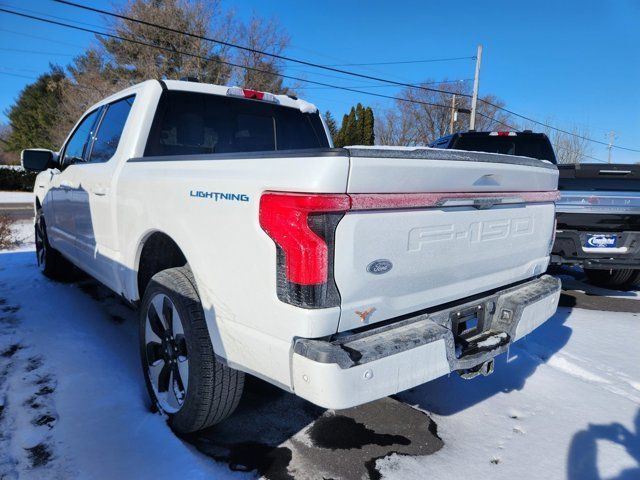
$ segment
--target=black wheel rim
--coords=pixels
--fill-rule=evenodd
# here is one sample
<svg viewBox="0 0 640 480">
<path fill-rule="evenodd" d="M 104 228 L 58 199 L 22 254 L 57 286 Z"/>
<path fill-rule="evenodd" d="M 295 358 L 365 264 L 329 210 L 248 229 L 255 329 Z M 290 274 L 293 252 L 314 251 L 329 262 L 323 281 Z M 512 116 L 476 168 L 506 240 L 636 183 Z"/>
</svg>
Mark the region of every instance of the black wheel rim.
<svg viewBox="0 0 640 480">
<path fill-rule="evenodd" d="M 181 318 L 174 304 L 166 294 L 158 293 L 150 301 L 145 316 L 145 336 L 144 340 L 146 363 L 146 373 L 155 395 L 159 407 L 166 413 L 175 413 L 181 409 L 186 399 L 188 385 L 189 365 L 187 347 Z"/>
<path fill-rule="evenodd" d="M 41 270 L 44 270 L 46 262 L 46 246 L 44 228 L 41 220 L 38 220 L 35 225 L 35 240 L 37 263 Z"/>
</svg>

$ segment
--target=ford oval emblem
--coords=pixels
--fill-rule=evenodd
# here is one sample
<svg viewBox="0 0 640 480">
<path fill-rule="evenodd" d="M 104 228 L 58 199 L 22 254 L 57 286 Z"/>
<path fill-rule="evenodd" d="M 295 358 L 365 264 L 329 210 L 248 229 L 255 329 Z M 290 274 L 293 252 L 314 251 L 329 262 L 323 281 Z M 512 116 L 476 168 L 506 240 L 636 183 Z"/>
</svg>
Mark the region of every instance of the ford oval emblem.
<svg viewBox="0 0 640 480">
<path fill-rule="evenodd" d="M 366 268 L 367 272 L 377 275 L 380 275 L 388 272 L 392 269 L 393 265 L 391 261 L 384 259 L 380 259 L 372 262 Z"/>
</svg>

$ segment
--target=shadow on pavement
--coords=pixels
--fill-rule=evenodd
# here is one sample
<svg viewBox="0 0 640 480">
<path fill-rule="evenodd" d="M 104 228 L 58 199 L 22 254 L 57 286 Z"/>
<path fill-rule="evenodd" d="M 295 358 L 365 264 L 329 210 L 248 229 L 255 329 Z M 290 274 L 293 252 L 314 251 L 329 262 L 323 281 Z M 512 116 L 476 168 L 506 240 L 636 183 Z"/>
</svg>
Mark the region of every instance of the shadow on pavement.
<svg viewBox="0 0 640 480">
<path fill-rule="evenodd" d="M 564 324 L 570 313 L 570 309 L 560 307 L 553 317 L 529 335 L 515 344 L 509 351 L 495 358 L 495 372 L 487 377 L 479 376 L 468 381 L 453 373 L 400 394 L 399 398 L 438 415 L 452 415 L 481 402 L 494 395 L 522 389 L 528 379 L 536 370 L 539 365 L 545 362 L 568 342 L 573 330 Z M 522 342 L 532 342 L 531 348 L 523 348 Z"/>
</svg>

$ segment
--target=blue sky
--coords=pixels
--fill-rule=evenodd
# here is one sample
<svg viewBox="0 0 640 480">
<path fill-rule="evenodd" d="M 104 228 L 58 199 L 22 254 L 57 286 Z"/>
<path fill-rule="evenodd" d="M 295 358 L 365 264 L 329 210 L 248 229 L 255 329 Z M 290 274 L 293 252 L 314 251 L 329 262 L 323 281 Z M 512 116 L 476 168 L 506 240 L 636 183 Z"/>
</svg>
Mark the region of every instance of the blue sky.
<svg viewBox="0 0 640 480">
<path fill-rule="evenodd" d="M 254 11 L 264 16 L 277 17 L 292 39 L 288 55 L 326 64 L 418 60 L 474 56 L 478 43 L 484 46 L 480 88 L 481 94 L 493 93 L 503 99 L 509 108 L 519 113 L 563 127 L 577 125 L 588 129 L 592 138 L 605 142 L 610 129 L 616 132 L 616 144 L 640 150 L 640 27 L 640 1 L 556 1 L 534 2 L 494 1 L 490 2 L 462 1 L 449 3 L 420 1 L 273 1 L 248 0 L 235 2 L 227 0 L 223 5 L 236 9 L 238 16 L 247 17 Z M 0 90 L 0 120 L 7 121 L 4 113 L 32 78 L 47 70 L 49 62 L 65 65 L 94 41 L 92 35 L 18 18 L 0 12 L 0 76 L 3 86 Z M 474 60 L 369 67 L 345 67 L 364 73 L 411 82 L 427 79 L 467 79 L 473 77 Z M 303 96 L 338 117 L 358 101 L 374 106 L 386 106 L 385 100 L 353 93 L 307 87 Z M 105 23 L 100 16 L 44 0 L 0 0 L 1 6 L 49 14 L 99 26 Z M 353 78 L 337 79 L 324 76 L 327 72 L 292 66 L 288 73 L 331 83 L 360 86 L 375 82 Z M 640 162 L 640 153 L 613 150 L 613 162 Z M 594 144 L 590 154 L 606 161 L 607 147 Z M 370 90 L 396 96 L 400 88 L 389 87 Z M 110 10 L 114 1 L 96 0 L 90 4 Z"/>
</svg>

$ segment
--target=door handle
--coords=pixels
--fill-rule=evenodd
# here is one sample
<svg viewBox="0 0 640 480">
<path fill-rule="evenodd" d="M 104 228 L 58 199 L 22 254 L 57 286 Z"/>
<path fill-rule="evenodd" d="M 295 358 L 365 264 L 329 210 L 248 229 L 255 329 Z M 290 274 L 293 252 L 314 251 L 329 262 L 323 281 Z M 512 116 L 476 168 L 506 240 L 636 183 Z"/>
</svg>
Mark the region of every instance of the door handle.
<svg viewBox="0 0 640 480">
<path fill-rule="evenodd" d="M 65 189 L 72 189 L 76 188 L 72 181 L 64 180 L 60 182 L 60 186 Z"/>
<path fill-rule="evenodd" d="M 91 189 L 92 193 L 98 196 L 105 196 L 107 195 L 109 191 L 107 188 L 103 187 L 95 187 Z"/>
</svg>

